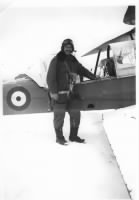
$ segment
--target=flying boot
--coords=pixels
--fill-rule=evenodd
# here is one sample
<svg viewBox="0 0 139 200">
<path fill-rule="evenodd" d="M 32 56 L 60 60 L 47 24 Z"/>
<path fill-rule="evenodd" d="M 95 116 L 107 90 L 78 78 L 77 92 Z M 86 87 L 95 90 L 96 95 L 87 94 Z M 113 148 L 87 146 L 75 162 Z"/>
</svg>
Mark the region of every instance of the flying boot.
<svg viewBox="0 0 139 200">
<path fill-rule="evenodd" d="M 77 137 L 78 132 L 78 128 L 72 127 L 71 126 L 70 133 L 69 140 L 73 142 L 84 143 L 85 141 L 86 140 L 82 139 L 78 136 Z"/>
<path fill-rule="evenodd" d="M 68 143 L 65 139 L 63 135 L 63 133 L 62 129 L 55 129 L 56 135 L 56 142 L 62 145 L 67 145 Z"/>
</svg>

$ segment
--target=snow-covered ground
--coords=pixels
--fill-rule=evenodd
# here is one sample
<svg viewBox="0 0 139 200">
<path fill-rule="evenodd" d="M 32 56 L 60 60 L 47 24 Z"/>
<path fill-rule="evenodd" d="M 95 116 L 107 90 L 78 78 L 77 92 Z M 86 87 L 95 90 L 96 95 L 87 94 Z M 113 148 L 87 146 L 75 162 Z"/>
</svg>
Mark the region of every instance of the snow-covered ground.
<svg viewBox="0 0 139 200">
<path fill-rule="evenodd" d="M 4 116 L 0 118 L 0 124 L 2 124 L 0 134 L 0 200 L 42 200 L 46 199 L 53 200 L 73 200 L 112 199 L 130 199 L 125 185 L 125 181 L 117 164 L 117 161 L 113 152 L 103 125 L 106 126 L 105 119 L 102 121 L 102 114 L 95 112 L 82 112 L 82 119 L 79 131 L 80 136 L 86 139 L 86 144 L 79 144 L 70 142 L 68 146 L 62 146 L 56 143 L 55 142 L 55 136 L 53 128 L 53 118 L 52 113 L 44 114 L 17 115 L 13 116 Z M 69 118 L 67 114 L 66 117 L 64 127 L 64 132 L 66 139 L 68 139 L 69 131 Z M 130 166 L 124 166 L 131 168 L 128 170 L 132 171 L 132 162 Z M 126 144 L 129 144 L 127 140 Z"/>
</svg>

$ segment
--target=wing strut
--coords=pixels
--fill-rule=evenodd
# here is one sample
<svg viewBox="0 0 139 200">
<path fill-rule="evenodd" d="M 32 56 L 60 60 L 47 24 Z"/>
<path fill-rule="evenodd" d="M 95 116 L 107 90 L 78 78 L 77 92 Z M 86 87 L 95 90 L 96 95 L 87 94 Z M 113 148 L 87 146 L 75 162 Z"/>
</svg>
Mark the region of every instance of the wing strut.
<svg viewBox="0 0 139 200">
<path fill-rule="evenodd" d="M 101 48 L 98 53 L 96 64 L 94 72 L 95 76 L 96 74 L 97 68 L 100 56 L 101 50 Z"/>
<path fill-rule="evenodd" d="M 107 58 L 110 58 L 110 45 L 108 45 L 107 50 Z"/>
</svg>

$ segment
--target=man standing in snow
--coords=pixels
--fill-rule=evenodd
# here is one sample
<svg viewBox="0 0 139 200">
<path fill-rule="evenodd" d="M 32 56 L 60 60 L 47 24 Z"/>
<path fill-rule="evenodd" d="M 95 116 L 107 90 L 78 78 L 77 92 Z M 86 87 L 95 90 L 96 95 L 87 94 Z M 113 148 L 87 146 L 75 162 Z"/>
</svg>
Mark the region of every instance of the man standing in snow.
<svg viewBox="0 0 139 200">
<path fill-rule="evenodd" d="M 78 130 L 80 122 L 80 111 L 78 110 L 74 110 L 70 108 L 70 102 L 72 97 L 70 96 L 70 92 L 72 89 L 72 84 L 75 80 L 77 76 L 78 75 L 82 77 L 86 77 L 92 80 L 96 78 L 94 74 L 93 74 L 81 65 L 78 61 L 72 54 L 75 51 L 73 43 L 71 39 L 65 39 L 62 44 L 61 49 L 61 50 L 52 60 L 49 67 L 47 77 L 47 82 L 50 93 L 50 97 L 51 97 L 53 103 L 54 119 L 54 125 L 56 136 L 56 142 L 63 145 L 64 145 L 68 144 L 63 135 L 63 127 L 65 115 L 66 110 L 69 113 L 70 117 L 70 133 L 69 140 L 73 142 L 84 143 L 85 140 L 80 138 L 78 135 Z"/>
</svg>

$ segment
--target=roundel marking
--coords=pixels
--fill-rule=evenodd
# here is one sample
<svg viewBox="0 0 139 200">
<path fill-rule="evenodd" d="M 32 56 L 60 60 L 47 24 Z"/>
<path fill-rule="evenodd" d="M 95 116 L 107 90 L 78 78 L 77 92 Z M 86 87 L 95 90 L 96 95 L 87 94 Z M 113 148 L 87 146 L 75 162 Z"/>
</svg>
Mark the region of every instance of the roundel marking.
<svg viewBox="0 0 139 200">
<path fill-rule="evenodd" d="M 29 105 L 31 101 L 31 97 L 29 92 L 28 91 L 28 90 L 23 87 L 16 87 L 14 88 L 13 88 L 8 92 L 7 97 L 7 103 L 12 109 L 20 111 L 26 109 Z"/>
<path fill-rule="evenodd" d="M 19 107 L 23 106 L 26 102 L 27 98 L 26 100 L 26 96 L 25 93 L 24 93 L 20 91 L 18 91 L 14 92 L 11 96 L 11 100 L 12 104 Z"/>
</svg>

